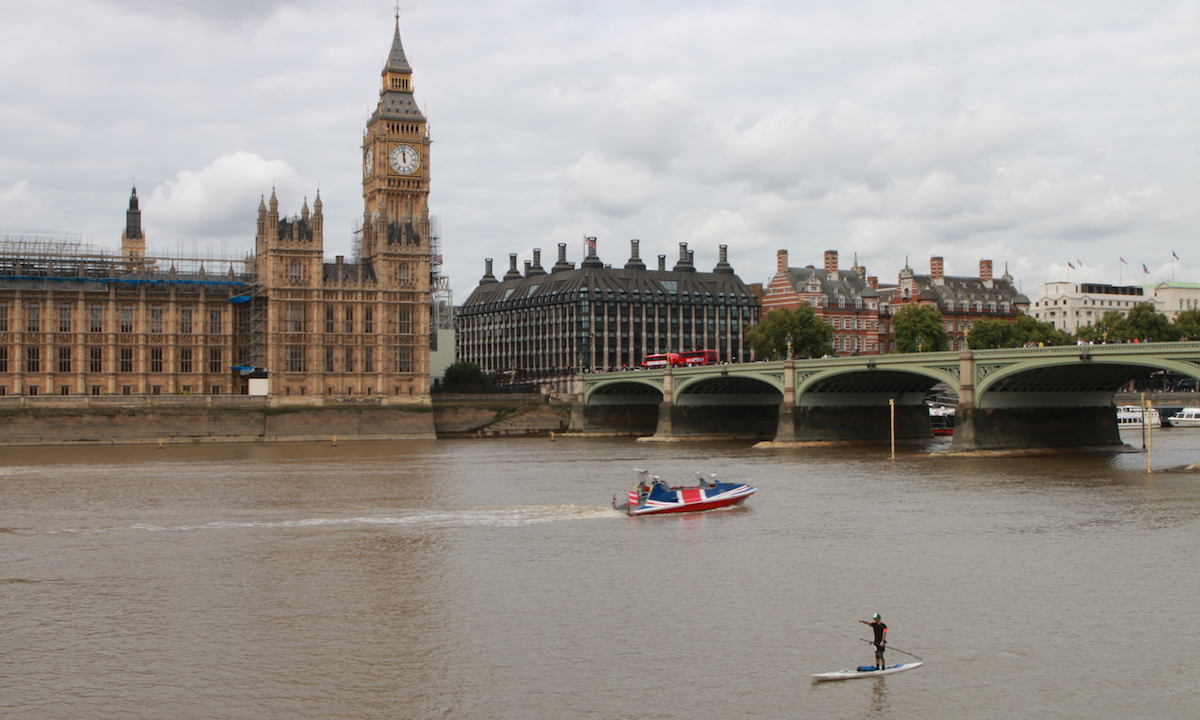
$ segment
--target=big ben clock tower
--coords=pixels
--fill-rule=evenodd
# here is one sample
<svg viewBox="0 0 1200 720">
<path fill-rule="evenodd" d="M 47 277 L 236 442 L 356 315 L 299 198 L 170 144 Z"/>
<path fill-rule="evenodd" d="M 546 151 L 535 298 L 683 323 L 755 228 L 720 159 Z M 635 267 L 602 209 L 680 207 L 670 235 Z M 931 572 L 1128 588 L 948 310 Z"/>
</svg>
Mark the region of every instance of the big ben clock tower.
<svg viewBox="0 0 1200 720">
<path fill-rule="evenodd" d="M 388 59 L 383 69 L 378 106 L 367 123 L 363 145 L 363 188 L 365 209 L 362 250 L 363 259 L 369 259 L 395 245 L 394 250 L 410 250 L 420 246 L 428 255 L 429 225 L 428 199 L 430 176 L 429 163 L 431 142 L 428 134 L 426 121 L 413 96 L 412 71 L 402 45 L 397 14 L 395 33 Z"/>
<path fill-rule="evenodd" d="M 359 258 L 387 299 L 395 303 L 386 320 L 386 332 L 394 334 L 398 343 L 388 360 L 395 372 L 412 374 L 428 383 L 431 264 L 431 227 L 428 202 L 430 187 L 430 140 L 425 119 L 413 95 L 412 71 L 402 46 L 397 13 L 394 39 L 384 68 L 377 107 L 367 122 L 362 146 L 364 214 Z"/>
</svg>

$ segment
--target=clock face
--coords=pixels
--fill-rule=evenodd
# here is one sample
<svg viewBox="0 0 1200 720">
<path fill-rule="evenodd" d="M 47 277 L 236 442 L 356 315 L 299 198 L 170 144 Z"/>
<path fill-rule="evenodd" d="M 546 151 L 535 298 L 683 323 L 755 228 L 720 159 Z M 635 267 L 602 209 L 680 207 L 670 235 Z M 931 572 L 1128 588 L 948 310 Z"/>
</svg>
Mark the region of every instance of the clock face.
<svg viewBox="0 0 1200 720">
<path fill-rule="evenodd" d="M 373 148 L 368 148 L 365 153 L 363 170 L 365 179 L 373 176 L 374 162 L 374 157 Z"/>
<path fill-rule="evenodd" d="M 391 167 L 397 174 L 408 175 L 414 173 L 420 165 L 420 159 L 417 150 L 408 145 L 401 144 L 393 147 L 390 152 L 389 159 Z"/>
</svg>

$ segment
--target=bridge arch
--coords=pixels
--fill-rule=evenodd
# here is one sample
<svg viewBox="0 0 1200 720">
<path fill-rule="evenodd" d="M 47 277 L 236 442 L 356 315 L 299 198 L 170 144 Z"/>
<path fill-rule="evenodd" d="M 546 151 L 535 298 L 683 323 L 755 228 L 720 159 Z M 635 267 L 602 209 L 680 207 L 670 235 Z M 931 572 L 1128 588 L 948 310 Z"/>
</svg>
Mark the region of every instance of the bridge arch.
<svg viewBox="0 0 1200 720">
<path fill-rule="evenodd" d="M 784 383 L 781 375 L 772 376 L 767 374 L 723 371 L 720 376 L 697 375 L 678 377 L 674 382 L 673 402 L 680 406 L 697 405 L 778 405 L 783 401 Z"/>
<path fill-rule="evenodd" d="M 820 399 L 835 396 L 842 400 L 849 396 L 859 396 L 859 400 L 851 404 L 887 404 L 888 399 L 903 396 L 908 398 L 919 393 L 919 401 L 923 402 L 926 393 L 937 384 L 944 383 L 957 392 L 959 388 L 959 377 L 940 368 L 911 365 L 901 368 L 892 367 L 886 368 L 839 367 L 808 373 L 797 369 L 796 405 L 830 404 Z"/>
<path fill-rule="evenodd" d="M 1126 383 L 1154 371 L 1163 370 L 1200 379 L 1200 367 L 1193 362 L 1160 357 L 1108 357 L 1091 355 L 1085 350 L 1073 356 L 1054 356 L 1028 359 L 1012 362 L 977 362 L 976 372 L 975 405 L 980 408 L 1013 406 L 1018 403 L 1028 405 L 1034 397 L 1041 406 L 1111 406 L 1113 395 Z"/>
<path fill-rule="evenodd" d="M 630 377 L 608 378 L 586 388 L 584 398 L 584 405 L 635 405 L 650 404 L 657 405 L 663 401 L 663 377 L 640 377 L 634 375 Z"/>
</svg>

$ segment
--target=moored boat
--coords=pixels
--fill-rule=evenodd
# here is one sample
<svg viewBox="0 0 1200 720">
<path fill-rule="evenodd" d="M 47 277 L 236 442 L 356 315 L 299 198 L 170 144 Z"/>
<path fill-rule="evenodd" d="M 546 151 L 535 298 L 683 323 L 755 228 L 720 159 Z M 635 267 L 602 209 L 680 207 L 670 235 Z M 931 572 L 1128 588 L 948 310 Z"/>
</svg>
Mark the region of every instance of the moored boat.
<svg viewBox="0 0 1200 720">
<path fill-rule="evenodd" d="M 1200 427 L 1200 407 L 1185 407 L 1180 411 L 1170 416 L 1169 421 L 1173 427 Z"/>
<path fill-rule="evenodd" d="M 955 418 L 955 407 L 951 406 L 929 404 L 929 410 L 928 410 L 932 434 L 936 436 L 944 436 L 953 435 Z"/>
<path fill-rule="evenodd" d="M 696 473 L 699 480 L 696 485 L 684 486 L 671 486 L 656 476 L 651 476 L 648 471 L 634 468 L 639 476 L 635 488 L 627 492 L 626 503 L 618 504 L 615 496 L 612 505 L 629 516 L 703 511 L 732 505 L 740 502 L 754 493 L 757 489 L 747 484 L 720 482 L 713 473 L 707 480 L 700 473 Z"/>
<path fill-rule="evenodd" d="M 1152 407 L 1146 409 L 1145 414 L 1140 406 L 1117 406 L 1117 423 L 1119 429 L 1139 429 L 1143 427 L 1144 415 L 1148 420 L 1150 427 L 1159 427 L 1164 425 L 1159 412 Z"/>
</svg>

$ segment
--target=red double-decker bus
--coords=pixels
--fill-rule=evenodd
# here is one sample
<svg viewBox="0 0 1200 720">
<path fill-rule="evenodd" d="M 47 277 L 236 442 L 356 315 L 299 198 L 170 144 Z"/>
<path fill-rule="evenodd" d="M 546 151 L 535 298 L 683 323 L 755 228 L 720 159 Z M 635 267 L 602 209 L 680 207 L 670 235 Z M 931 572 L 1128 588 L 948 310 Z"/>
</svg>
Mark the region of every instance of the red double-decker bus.
<svg viewBox="0 0 1200 720">
<path fill-rule="evenodd" d="M 711 365 L 719 364 L 719 357 L 716 350 L 699 350 L 674 353 L 667 353 L 647 355 L 642 362 L 642 367 L 650 369 L 654 368 Z"/>
<path fill-rule="evenodd" d="M 699 350 L 695 351 L 688 351 L 679 353 L 681 365 L 688 366 L 713 365 L 718 364 L 719 360 L 717 351 L 713 350 Z"/>
</svg>

